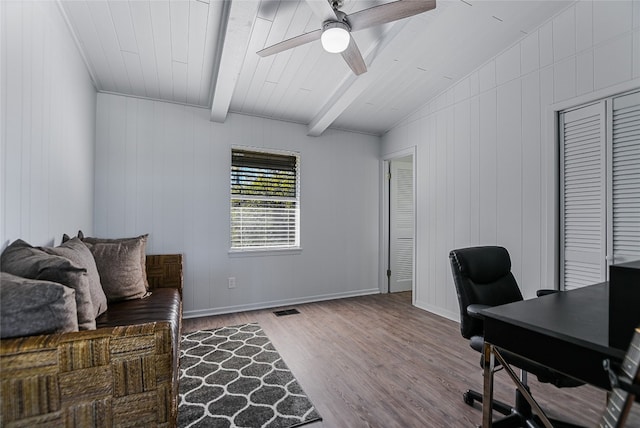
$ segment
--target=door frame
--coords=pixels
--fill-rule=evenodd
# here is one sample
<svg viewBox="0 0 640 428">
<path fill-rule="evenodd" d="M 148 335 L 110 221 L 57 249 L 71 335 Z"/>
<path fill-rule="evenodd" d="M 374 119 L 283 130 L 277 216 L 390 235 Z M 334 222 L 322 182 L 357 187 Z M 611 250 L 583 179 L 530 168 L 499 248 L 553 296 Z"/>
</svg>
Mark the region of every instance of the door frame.
<svg viewBox="0 0 640 428">
<path fill-rule="evenodd" d="M 380 187 L 381 191 L 380 220 L 380 230 L 379 289 L 381 294 L 388 294 L 388 283 L 387 272 L 389 256 L 389 239 L 390 235 L 389 220 L 389 211 L 390 201 L 389 192 L 390 182 L 387 178 L 387 173 L 389 170 L 389 165 L 392 160 L 412 156 L 413 179 L 413 205 L 414 221 L 413 234 L 412 287 L 412 304 L 415 305 L 416 297 L 416 263 L 417 247 L 416 243 L 417 229 L 417 213 L 416 206 L 417 184 L 417 164 L 416 160 L 417 150 L 415 145 L 408 148 L 383 155 L 380 164 Z"/>
</svg>

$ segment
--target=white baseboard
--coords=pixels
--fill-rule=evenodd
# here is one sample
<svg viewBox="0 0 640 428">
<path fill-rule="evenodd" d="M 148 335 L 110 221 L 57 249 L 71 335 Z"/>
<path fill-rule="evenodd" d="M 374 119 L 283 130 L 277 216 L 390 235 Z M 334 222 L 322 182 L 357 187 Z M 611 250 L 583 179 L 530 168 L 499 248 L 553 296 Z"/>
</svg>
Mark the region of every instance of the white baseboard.
<svg viewBox="0 0 640 428">
<path fill-rule="evenodd" d="M 355 291 L 306 297 L 255 303 L 251 304 L 231 306 L 199 310 L 184 311 L 183 318 L 193 318 L 217 315 L 256 310 L 274 308 L 284 306 L 330 300 L 353 297 L 376 294 L 381 293 L 377 287 L 371 289 L 359 290 Z"/>
<path fill-rule="evenodd" d="M 435 314 L 451 320 L 456 322 L 460 321 L 458 312 L 453 312 L 437 307 L 433 306 L 421 301 L 416 301 L 415 306 L 419 308 Z"/>
</svg>

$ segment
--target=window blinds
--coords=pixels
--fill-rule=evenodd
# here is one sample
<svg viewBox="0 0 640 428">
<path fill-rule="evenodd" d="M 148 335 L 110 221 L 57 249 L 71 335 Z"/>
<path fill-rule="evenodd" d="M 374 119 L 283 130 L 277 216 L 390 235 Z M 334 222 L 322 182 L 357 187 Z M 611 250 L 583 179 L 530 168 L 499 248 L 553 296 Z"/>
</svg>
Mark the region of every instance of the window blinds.
<svg viewBox="0 0 640 428">
<path fill-rule="evenodd" d="M 267 197 L 281 197 L 296 198 L 297 164 L 297 156 L 241 150 L 232 150 L 231 191 L 234 195 L 255 195 Z"/>
<path fill-rule="evenodd" d="M 231 183 L 231 249 L 262 249 L 295 247 L 299 246 L 298 159 L 295 155 L 232 149 Z"/>
</svg>

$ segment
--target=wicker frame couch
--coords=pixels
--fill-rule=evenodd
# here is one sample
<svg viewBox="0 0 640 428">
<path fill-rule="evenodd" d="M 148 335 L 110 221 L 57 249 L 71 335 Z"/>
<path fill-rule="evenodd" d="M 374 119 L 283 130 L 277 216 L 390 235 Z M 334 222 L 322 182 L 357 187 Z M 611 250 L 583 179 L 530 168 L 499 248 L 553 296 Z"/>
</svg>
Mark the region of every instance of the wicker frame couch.
<svg viewBox="0 0 640 428">
<path fill-rule="evenodd" d="M 135 303 L 136 308 L 131 310 L 117 303 L 109 307 L 104 315 L 110 315 L 94 330 L 0 340 L 0 427 L 41 427 L 115 427 L 138 426 L 175 427 L 177 423 L 179 341 L 181 330 L 182 306 L 182 255 L 153 255 L 147 257 L 147 274 L 152 296 Z M 119 315 L 138 311 L 136 316 L 123 317 L 122 325 L 116 325 Z M 159 316 L 166 305 L 168 314 Z"/>
</svg>

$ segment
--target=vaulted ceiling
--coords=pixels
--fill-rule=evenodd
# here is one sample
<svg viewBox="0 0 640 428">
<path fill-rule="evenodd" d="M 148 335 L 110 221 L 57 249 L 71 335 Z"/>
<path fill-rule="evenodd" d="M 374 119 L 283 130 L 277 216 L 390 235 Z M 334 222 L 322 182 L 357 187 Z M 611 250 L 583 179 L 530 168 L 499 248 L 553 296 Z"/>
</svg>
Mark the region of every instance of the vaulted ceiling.
<svg viewBox="0 0 640 428">
<path fill-rule="evenodd" d="M 355 76 L 340 55 L 324 52 L 319 40 L 263 59 L 255 53 L 262 48 L 321 27 L 322 19 L 317 16 L 317 0 L 58 0 L 77 42 L 98 91 L 162 100 L 208 108 L 214 121 L 223 122 L 229 112 L 233 112 L 307 124 L 309 135 L 319 135 L 329 127 L 381 135 L 434 96 L 531 31 L 572 2 L 553 0 L 438 0 L 435 9 L 413 17 L 353 33 L 368 68 L 366 73 Z M 343 11 L 349 14 L 390 0 L 344 0 Z"/>
</svg>

